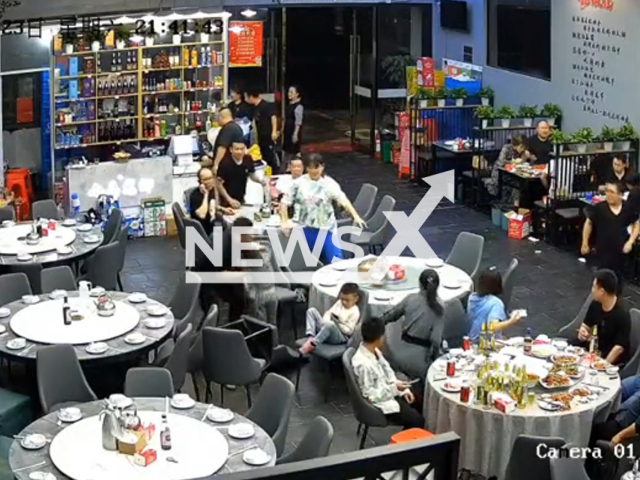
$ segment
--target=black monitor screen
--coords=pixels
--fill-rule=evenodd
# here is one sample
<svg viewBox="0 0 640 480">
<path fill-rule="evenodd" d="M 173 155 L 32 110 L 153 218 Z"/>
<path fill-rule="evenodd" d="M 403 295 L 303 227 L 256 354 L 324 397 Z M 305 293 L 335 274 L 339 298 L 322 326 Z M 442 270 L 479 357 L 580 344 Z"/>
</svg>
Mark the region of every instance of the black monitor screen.
<svg viewBox="0 0 640 480">
<path fill-rule="evenodd" d="M 440 8 L 440 19 L 442 28 L 455 29 L 455 30 L 468 31 L 467 14 L 467 5 L 466 1 L 450 0 L 442 0 Z"/>
</svg>

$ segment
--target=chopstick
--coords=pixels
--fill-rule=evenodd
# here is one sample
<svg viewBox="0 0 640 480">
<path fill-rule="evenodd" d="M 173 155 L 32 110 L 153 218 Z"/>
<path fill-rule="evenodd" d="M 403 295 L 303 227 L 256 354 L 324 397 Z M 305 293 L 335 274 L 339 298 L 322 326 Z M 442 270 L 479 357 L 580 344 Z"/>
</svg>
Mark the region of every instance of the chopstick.
<svg viewBox="0 0 640 480">
<path fill-rule="evenodd" d="M 47 464 L 47 462 L 45 461 L 43 461 L 36 464 L 15 469 L 13 469 L 13 472 L 18 472 L 29 469 L 33 468 Z"/>
<path fill-rule="evenodd" d="M 201 419 L 201 423 L 202 422 L 206 419 L 209 412 L 211 408 L 211 405 L 209 405 L 206 411 Z"/>
<path fill-rule="evenodd" d="M 246 451 L 251 450 L 255 448 L 260 448 L 257 444 L 253 444 L 251 445 L 246 447 L 236 452 L 234 452 L 228 455 L 228 457 L 231 457 L 245 452 Z"/>
</svg>

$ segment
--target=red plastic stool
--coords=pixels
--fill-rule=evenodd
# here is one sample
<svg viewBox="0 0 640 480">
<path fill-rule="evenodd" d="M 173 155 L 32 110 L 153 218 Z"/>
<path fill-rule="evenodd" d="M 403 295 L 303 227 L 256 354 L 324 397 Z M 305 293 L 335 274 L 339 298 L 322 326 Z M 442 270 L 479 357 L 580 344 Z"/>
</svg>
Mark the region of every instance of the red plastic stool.
<svg viewBox="0 0 640 480">
<path fill-rule="evenodd" d="M 30 215 L 30 208 L 33 197 L 33 190 L 30 171 L 27 169 L 14 169 L 7 172 L 5 182 L 5 187 L 11 190 L 15 196 L 16 199 L 22 199 L 20 216 L 18 219 L 19 221 L 28 219 Z"/>
<path fill-rule="evenodd" d="M 405 430 L 393 435 L 391 438 L 391 444 L 395 444 L 406 443 L 421 440 L 425 440 L 436 435 L 424 429 L 414 428 L 411 429 Z"/>
</svg>

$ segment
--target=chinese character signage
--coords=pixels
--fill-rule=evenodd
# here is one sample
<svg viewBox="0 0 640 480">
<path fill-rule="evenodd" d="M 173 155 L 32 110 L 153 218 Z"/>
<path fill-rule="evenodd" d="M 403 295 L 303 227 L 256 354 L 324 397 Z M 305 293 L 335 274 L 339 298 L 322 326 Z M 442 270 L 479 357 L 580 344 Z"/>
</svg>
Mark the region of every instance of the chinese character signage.
<svg viewBox="0 0 640 480">
<path fill-rule="evenodd" d="M 417 61 L 418 82 L 418 86 L 422 88 L 433 88 L 435 83 L 434 80 L 434 75 L 435 71 L 434 66 L 434 60 L 429 57 L 420 57 Z"/>
<path fill-rule="evenodd" d="M 229 28 L 230 43 L 229 64 L 230 67 L 258 67 L 262 66 L 263 49 L 263 22 L 259 21 L 231 21 Z"/>
</svg>

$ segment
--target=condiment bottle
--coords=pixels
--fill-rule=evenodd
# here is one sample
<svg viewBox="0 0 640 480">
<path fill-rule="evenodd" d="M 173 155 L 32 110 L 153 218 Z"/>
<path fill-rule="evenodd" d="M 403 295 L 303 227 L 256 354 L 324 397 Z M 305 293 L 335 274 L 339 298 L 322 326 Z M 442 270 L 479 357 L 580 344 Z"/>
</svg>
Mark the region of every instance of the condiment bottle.
<svg viewBox="0 0 640 480">
<path fill-rule="evenodd" d="M 531 353 L 533 341 L 531 334 L 531 329 L 527 327 L 526 337 L 525 335 L 524 342 L 524 354 Z"/>
<path fill-rule="evenodd" d="M 169 426 L 167 420 L 166 414 L 162 414 L 162 425 L 160 434 L 160 438 L 161 448 L 164 450 L 171 450 L 171 435 Z"/>
</svg>

